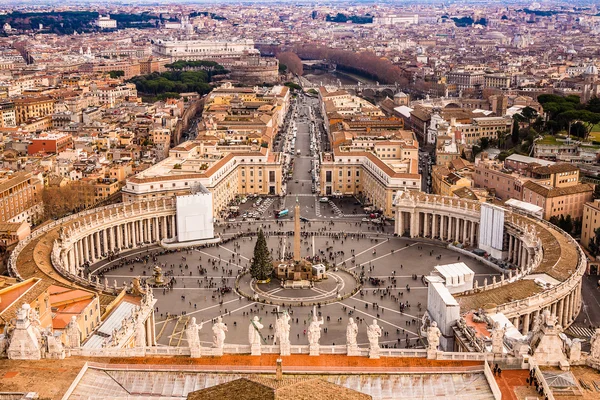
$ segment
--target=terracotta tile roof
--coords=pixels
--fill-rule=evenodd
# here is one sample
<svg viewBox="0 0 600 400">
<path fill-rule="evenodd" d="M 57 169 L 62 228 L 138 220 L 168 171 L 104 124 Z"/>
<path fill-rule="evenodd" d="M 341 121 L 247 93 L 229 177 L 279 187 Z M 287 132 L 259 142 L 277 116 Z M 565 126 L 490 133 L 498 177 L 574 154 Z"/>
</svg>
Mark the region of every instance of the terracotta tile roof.
<svg viewBox="0 0 600 400">
<path fill-rule="evenodd" d="M 536 167 L 532 169 L 533 172 L 539 174 L 550 174 L 568 172 L 578 171 L 579 169 L 578 167 L 572 164 L 568 163 L 558 163 L 553 165 L 542 166 Z"/>
<path fill-rule="evenodd" d="M 594 188 L 594 185 L 585 183 L 571 186 L 558 188 L 542 185 L 534 181 L 528 181 L 522 186 L 546 198 L 551 198 L 570 195 L 589 192 L 593 192 Z"/>
</svg>

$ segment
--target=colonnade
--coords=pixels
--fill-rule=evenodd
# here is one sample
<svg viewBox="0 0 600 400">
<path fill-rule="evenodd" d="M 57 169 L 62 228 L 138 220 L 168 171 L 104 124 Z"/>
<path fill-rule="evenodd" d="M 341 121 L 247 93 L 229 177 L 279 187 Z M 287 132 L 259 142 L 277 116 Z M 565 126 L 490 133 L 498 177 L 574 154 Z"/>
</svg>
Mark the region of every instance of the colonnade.
<svg viewBox="0 0 600 400">
<path fill-rule="evenodd" d="M 581 287 L 581 281 L 575 289 L 563 297 L 549 304 L 544 305 L 533 311 L 524 313 L 519 316 L 512 318 L 512 323 L 521 333 L 525 335 L 533 329 L 539 316 L 547 309 L 550 313 L 557 316 L 557 323 L 564 327 L 571 325 L 574 321 L 579 313 L 582 304 Z"/>
<path fill-rule="evenodd" d="M 510 233 L 507 234 L 508 246 L 508 254 L 507 261 L 515 265 L 521 269 L 526 268 L 530 261 L 532 257 L 529 247 L 518 237 Z"/>
<path fill-rule="evenodd" d="M 419 211 L 407 212 L 397 211 L 396 220 L 397 225 L 396 230 L 397 235 L 401 236 L 408 232 L 411 237 L 421 237 L 462 243 L 464 245 L 476 245 L 478 238 L 479 220 L 463 215 L 450 215 L 446 213 Z"/>
<path fill-rule="evenodd" d="M 74 240 L 73 244 L 67 251 L 63 252 L 62 259 L 63 266 L 73 274 L 77 274 L 77 268 L 87 262 L 94 263 L 104 258 L 111 252 L 117 252 L 121 250 L 137 248 L 146 244 L 157 243 L 164 239 L 173 239 L 176 235 L 176 220 L 175 215 L 163 215 L 156 216 L 148 215 L 134 219 L 128 218 L 118 221 L 113 220 L 96 228 L 89 229 L 89 235 L 84 232 L 82 236 Z"/>
</svg>

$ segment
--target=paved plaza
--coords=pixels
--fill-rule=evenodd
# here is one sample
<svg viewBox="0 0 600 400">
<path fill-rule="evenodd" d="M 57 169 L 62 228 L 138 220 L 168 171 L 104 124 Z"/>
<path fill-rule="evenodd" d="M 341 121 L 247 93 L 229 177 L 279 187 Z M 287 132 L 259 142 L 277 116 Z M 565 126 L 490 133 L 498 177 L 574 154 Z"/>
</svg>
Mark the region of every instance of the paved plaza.
<svg viewBox="0 0 600 400">
<path fill-rule="evenodd" d="M 366 229 L 367 223 L 340 220 L 333 222 L 320 222 L 304 223 L 302 231 L 304 236 L 302 240 L 302 257 L 321 256 L 332 265 L 343 266 L 359 275 L 364 271 L 365 280 L 361 291 L 344 300 L 321 305 L 318 309 L 325 321 L 321 345 L 345 344 L 345 330 L 350 315 L 359 321 L 358 344 L 367 345 L 366 326 L 376 318 L 385 331 L 380 343 L 385 346 L 406 348 L 408 338 L 410 346 L 420 346 L 418 331 L 421 317 L 426 309 L 427 289 L 421 279 L 437 265 L 457 262 L 460 255 L 435 243 L 420 242 Z M 108 267 L 113 268 L 104 273 L 110 282 L 130 283 L 133 277 L 150 277 L 154 265 L 162 265 L 164 273 L 175 279 L 171 289 L 154 289 L 157 298 L 156 327 L 160 345 L 185 345 L 184 327 L 188 317 L 194 317 L 199 321 L 209 321 L 221 315 L 228 328 L 226 343 L 246 344 L 250 317 L 257 315 L 262 318 L 264 336 L 274 335 L 275 307 L 258 303 L 238 295 L 233 290 L 238 273 L 249 266 L 256 238 L 242 237 L 218 246 L 160 254 L 163 250 L 155 246 L 123 254 L 110 262 L 92 266 L 91 270 L 97 273 Z M 219 229 L 225 237 L 241 231 L 254 230 L 260 225 L 268 236 L 267 242 L 275 260 L 290 250 L 293 237 L 287 235 L 293 228 L 291 221 L 279 225 L 274 221 L 236 226 Z M 291 344 L 307 344 L 305 333 L 311 317 L 312 306 L 286 305 L 291 317 Z M 331 278 L 311 289 L 284 289 L 267 285 L 262 290 L 277 296 L 296 300 L 305 298 L 309 301 L 334 287 Z M 489 283 L 496 272 L 478 261 L 463 256 L 459 259 L 473 269 L 480 286 L 486 277 Z M 204 345 L 211 345 L 212 335 L 209 322 L 201 331 L 201 339 Z M 340 295 L 347 294 L 346 289 L 341 289 Z M 401 303 L 405 304 L 404 311 L 400 311 Z"/>
<path fill-rule="evenodd" d="M 311 193 L 311 166 L 309 120 L 299 119 L 296 149 L 301 150 L 302 156 L 296 156 L 293 176 L 287 183 L 287 196 L 265 198 L 259 206 L 253 198 L 240 206 L 240 214 L 251 210 L 260 213 L 259 220 L 245 220 L 239 217 L 234 221 L 215 226 L 215 232 L 227 242 L 217 246 L 165 253 L 160 247 L 151 247 L 121 254 L 115 260 L 102 262 L 89 268 L 95 275 L 110 267 L 104 274 L 109 282 L 128 283 L 135 277 L 151 277 L 154 265 L 161 266 L 168 279 L 174 278 L 171 289 L 154 289 L 157 298 L 156 329 L 159 345 L 186 346 L 184 327 L 191 316 L 208 323 L 199 331 L 203 345 L 210 346 L 212 342 L 211 321 L 221 315 L 228 328 L 226 344 L 248 344 L 248 323 L 255 314 L 260 317 L 264 326 L 262 333 L 271 345 L 277 310 L 275 306 L 254 301 L 256 286 L 246 274 L 240 280 L 240 289 L 249 296 L 245 298 L 235 291 L 235 279 L 242 270 L 249 268 L 255 242 L 253 237 L 231 238 L 263 229 L 267 237 L 267 243 L 274 260 L 280 260 L 292 253 L 294 206 L 299 203 L 301 216 L 311 221 L 302 223 L 301 255 L 319 262 L 326 261 L 331 267 L 327 279 L 308 289 L 282 289 L 277 280 L 258 286 L 259 298 L 278 305 L 280 310 L 287 309 L 292 318 L 290 336 L 292 345 L 308 344 L 306 332 L 314 305 L 325 320 L 320 341 L 321 345 L 344 344 L 346 327 L 351 315 L 359 324 L 358 343 L 364 346 L 368 344 L 366 327 L 377 318 L 385 334 L 380 340 L 382 347 L 421 347 L 419 336 L 420 321 L 426 309 L 427 288 L 422 280 L 435 266 L 457 262 L 460 256 L 437 242 L 419 242 L 394 236 L 392 222 L 382 226 L 363 221 L 366 216 L 356 199 L 349 197 L 320 202 L 320 196 Z M 460 257 L 475 273 L 480 286 L 486 278 L 490 283 L 496 271 L 471 258 Z M 308 116 L 308 106 L 316 107 L 317 101 L 310 100 L 299 106 L 299 115 Z M 274 219 L 274 210 L 290 210 L 288 217 L 279 221 Z M 358 285 L 352 273 L 364 278 L 361 290 L 355 291 Z M 337 295 L 345 299 L 338 302 Z"/>
</svg>

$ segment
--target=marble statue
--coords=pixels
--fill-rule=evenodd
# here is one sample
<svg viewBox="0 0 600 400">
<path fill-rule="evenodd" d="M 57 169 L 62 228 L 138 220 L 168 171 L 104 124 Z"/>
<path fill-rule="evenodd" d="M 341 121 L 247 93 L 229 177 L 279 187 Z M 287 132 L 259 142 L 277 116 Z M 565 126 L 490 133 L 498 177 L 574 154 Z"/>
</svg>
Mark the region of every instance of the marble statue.
<svg viewBox="0 0 600 400">
<path fill-rule="evenodd" d="M 349 318 L 348 325 L 347 324 L 346 334 L 347 346 L 356 346 L 357 344 L 357 340 L 358 326 L 354 320 L 353 318 Z"/>
<path fill-rule="evenodd" d="M 228 330 L 226 325 L 222 321 L 222 317 L 218 317 L 217 322 L 213 325 L 212 329 L 213 333 L 213 345 L 218 351 L 219 355 L 222 355 L 226 333 Z"/>
<path fill-rule="evenodd" d="M 377 324 L 377 320 L 374 319 L 372 324 L 368 326 L 367 330 L 367 334 L 369 341 L 370 346 L 369 351 L 369 358 L 375 359 L 379 359 L 379 352 L 380 348 L 378 343 L 379 339 L 382 335 L 382 331 L 381 327 Z"/>
<path fill-rule="evenodd" d="M 582 340 L 575 338 L 577 339 L 573 339 L 569 348 L 569 361 L 572 362 L 576 362 L 580 360 L 581 358 L 581 344 Z"/>
<path fill-rule="evenodd" d="M 308 328 L 309 353 L 309 355 L 314 356 L 319 356 L 319 342 L 321 334 L 321 327 L 324 323 L 324 319 L 322 317 L 319 321 L 318 315 L 316 311 L 316 307 L 313 307 L 313 314 L 311 322 Z"/>
<path fill-rule="evenodd" d="M 346 334 L 347 356 L 360 356 L 360 352 L 358 348 L 357 341 L 358 327 L 356 323 L 353 318 L 349 318 L 348 324 L 346 330 Z"/>
<path fill-rule="evenodd" d="M 278 317 L 275 324 L 275 332 L 273 344 L 275 345 L 278 339 L 280 344 L 290 343 L 289 335 L 290 333 L 290 324 L 289 322 L 291 318 L 287 312 L 288 311 L 284 311 L 281 317 Z"/>
<path fill-rule="evenodd" d="M 427 331 L 428 348 L 426 349 L 430 350 L 437 351 L 439 346 L 441 334 L 441 332 L 437 326 L 437 322 L 433 321 Z"/>
<path fill-rule="evenodd" d="M 248 330 L 248 339 L 251 346 L 251 355 L 261 355 L 261 348 L 262 336 L 259 330 L 264 327 L 260 320 L 258 316 L 254 316 L 249 325 Z"/>
<path fill-rule="evenodd" d="M 81 345 L 81 331 L 78 325 L 76 316 L 72 316 L 70 321 L 65 330 L 66 340 L 66 348 L 79 348 Z"/>
<path fill-rule="evenodd" d="M 318 345 L 319 343 L 320 338 L 321 334 L 321 327 L 324 323 L 324 322 L 323 318 L 320 319 L 315 315 L 312 320 L 309 326 L 308 331 L 308 340 L 310 345 Z"/>
<path fill-rule="evenodd" d="M 590 356 L 593 360 L 600 361 L 600 328 L 597 328 L 592 336 L 590 341 L 591 345 L 590 352 Z"/>
<path fill-rule="evenodd" d="M 285 356 L 291 355 L 291 346 L 289 337 L 290 331 L 290 324 L 289 322 L 291 318 L 287 312 L 288 311 L 283 311 L 282 315 L 277 317 L 275 325 L 275 332 L 273 344 L 275 345 L 277 341 L 279 341 L 280 351 L 280 355 Z"/>
<path fill-rule="evenodd" d="M 504 346 L 504 339 L 506 328 L 500 326 L 500 322 L 495 322 L 494 327 L 491 332 L 492 349 L 492 353 L 497 354 L 502 354 Z"/>
<path fill-rule="evenodd" d="M 190 348 L 200 346 L 199 334 L 199 330 L 203 328 L 203 321 L 198 325 L 196 322 L 196 318 L 193 316 L 188 324 L 185 332 L 187 341 Z"/>
<path fill-rule="evenodd" d="M 260 334 L 260 330 L 264 327 L 260 322 L 260 320 L 258 316 L 254 316 L 249 325 L 248 334 L 248 339 L 250 344 L 252 345 L 259 344 L 260 346 L 262 339 L 262 335 Z"/>
</svg>

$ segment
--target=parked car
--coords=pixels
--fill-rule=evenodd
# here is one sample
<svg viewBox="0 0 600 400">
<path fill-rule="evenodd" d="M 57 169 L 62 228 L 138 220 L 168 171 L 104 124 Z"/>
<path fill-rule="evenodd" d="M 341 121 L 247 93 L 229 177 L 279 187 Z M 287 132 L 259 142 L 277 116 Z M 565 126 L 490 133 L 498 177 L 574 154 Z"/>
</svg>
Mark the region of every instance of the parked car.
<svg viewBox="0 0 600 400">
<path fill-rule="evenodd" d="M 328 197 L 323 197 L 319 199 L 319 202 L 323 203 L 327 203 L 329 201 Z"/>
</svg>

